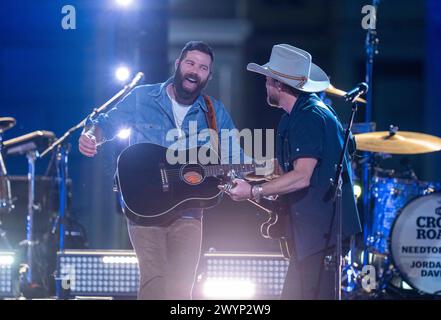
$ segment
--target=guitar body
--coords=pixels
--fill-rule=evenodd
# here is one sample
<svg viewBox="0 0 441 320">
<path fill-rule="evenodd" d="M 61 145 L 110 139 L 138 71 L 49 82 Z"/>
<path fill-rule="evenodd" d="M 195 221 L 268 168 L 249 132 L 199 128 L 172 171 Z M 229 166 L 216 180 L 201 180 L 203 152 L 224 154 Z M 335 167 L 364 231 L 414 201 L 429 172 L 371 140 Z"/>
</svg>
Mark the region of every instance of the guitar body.
<svg viewBox="0 0 441 320">
<path fill-rule="evenodd" d="M 116 179 L 120 194 L 123 211 L 130 220 L 137 224 L 146 226 L 167 224 L 177 217 L 178 211 L 190 208 L 209 208 L 219 203 L 222 193 L 217 187 L 221 181 L 218 177 L 208 176 L 206 167 L 196 163 L 183 165 L 170 165 L 167 159 L 167 148 L 155 144 L 141 143 L 126 148 L 121 154 L 118 159 Z M 200 148 L 178 151 L 180 159 L 197 159 L 192 157 L 200 152 L 208 153 L 213 152 L 208 149 L 203 150 Z"/>
<path fill-rule="evenodd" d="M 279 241 L 281 252 L 285 259 L 289 260 L 293 253 L 291 244 L 292 242 L 291 227 L 290 225 L 288 208 L 285 203 L 283 198 L 279 198 L 275 200 L 271 200 L 271 205 L 272 209 L 268 213 L 268 220 L 261 224 L 260 230 L 263 237 L 269 239 L 275 239 Z"/>
</svg>

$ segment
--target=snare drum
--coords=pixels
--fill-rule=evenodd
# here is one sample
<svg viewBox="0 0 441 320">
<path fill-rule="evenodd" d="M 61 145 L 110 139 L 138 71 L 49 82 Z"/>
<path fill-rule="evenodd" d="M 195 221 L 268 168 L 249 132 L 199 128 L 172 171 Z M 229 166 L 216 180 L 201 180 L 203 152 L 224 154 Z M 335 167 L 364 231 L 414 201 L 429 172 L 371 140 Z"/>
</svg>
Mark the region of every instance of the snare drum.
<svg viewBox="0 0 441 320">
<path fill-rule="evenodd" d="M 369 235 L 367 244 L 371 252 L 382 254 L 389 254 L 389 242 L 392 226 L 398 214 L 399 210 L 405 207 L 407 203 L 416 198 L 422 196 L 441 190 L 441 184 L 436 182 L 427 182 L 414 180 L 391 178 L 386 178 L 374 177 L 372 185 L 372 197 L 374 201 L 373 210 L 373 221 L 371 234 Z"/>
<path fill-rule="evenodd" d="M 416 290 L 429 294 L 441 294 L 441 193 L 432 194 L 420 197 L 412 201 L 403 208 L 397 217 L 392 227 L 390 241 L 390 251 L 393 264 L 405 281 Z"/>
</svg>

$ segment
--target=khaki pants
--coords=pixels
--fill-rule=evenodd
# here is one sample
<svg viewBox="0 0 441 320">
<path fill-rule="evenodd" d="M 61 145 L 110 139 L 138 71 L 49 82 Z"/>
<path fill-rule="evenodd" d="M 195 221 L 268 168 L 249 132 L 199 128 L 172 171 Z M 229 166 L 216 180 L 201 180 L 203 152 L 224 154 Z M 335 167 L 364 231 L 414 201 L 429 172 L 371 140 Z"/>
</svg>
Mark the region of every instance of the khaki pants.
<svg viewBox="0 0 441 320">
<path fill-rule="evenodd" d="M 128 228 L 130 239 L 137 256 L 139 264 L 140 278 L 138 297 L 139 300 L 187 300 L 191 299 L 191 294 L 196 275 L 196 271 L 200 255 L 202 234 L 202 225 L 200 220 L 192 218 L 181 218 L 174 221 L 171 225 L 163 227 L 146 227 L 128 224 Z"/>
</svg>

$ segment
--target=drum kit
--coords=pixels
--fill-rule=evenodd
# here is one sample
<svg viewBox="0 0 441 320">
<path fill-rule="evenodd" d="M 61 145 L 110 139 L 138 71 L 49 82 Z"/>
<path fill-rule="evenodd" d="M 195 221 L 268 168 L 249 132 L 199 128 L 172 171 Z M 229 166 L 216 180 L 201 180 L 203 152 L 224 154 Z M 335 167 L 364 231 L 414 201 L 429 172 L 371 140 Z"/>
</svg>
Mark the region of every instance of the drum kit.
<svg viewBox="0 0 441 320">
<path fill-rule="evenodd" d="M 363 244 L 362 255 L 367 255 L 367 264 L 375 266 L 377 287 L 375 291 L 367 290 L 379 298 L 386 292 L 392 292 L 401 296 L 441 296 L 441 182 L 421 181 L 407 162 L 401 162 L 407 169 L 404 174 L 399 175 L 393 170 L 382 168 L 376 159 L 396 156 L 415 155 L 441 151 L 441 138 L 423 133 L 398 131 L 398 127 L 390 126 L 389 131 L 375 131 L 375 123 L 355 123 L 352 128 L 356 142 L 357 150 L 367 152 L 368 163 L 373 174 L 368 183 L 368 196 L 372 208 L 363 224 L 370 224 L 364 230 L 368 230 Z M 351 270 L 355 283 L 359 282 L 359 286 L 353 286 L 350 290 L 363 289 L 361 282 L 364 273 L 348 265 L 347 270 Z M 332 86 L 325 93 L 341 97 L 347 93 Z M 360 167 L 360 163 L 354 162 L 354 168 Z M 358 99 L 362 103 L 366 103 L 364 99 Z"/>
<path fill-rule="evenodd" d="M 15 199 L 13 196 L 11 186 L 11 178 L 8 174 L 3 156 L 25 155 L 28 161 L 27 190 L 27 199 L 26 226 L 24 226 L 26 233 L 26 238 L 18 244 L 25 248 L 25 254 L 24 262 L 21 266 L 21 282 L 19 286 L 36 287 L 38 275 L 34 267 L 37 264 L 35 260 L 35 251 L 39 242 L 34 229 L 35 219 L 34 214 L 40 207 L 36 202 L 36 183 L 35 164 L 40 152 L 48 147 L 51 142 L 55 140 L 55 134 L 49 131 L 36 131 L 3 142 L 2 138 L 4 132 L 14 127 L 16 123 L 16 119 L 9 117 L 0 118 L 0 228 L 0 249 L 15 250 L 15 248 L 8 239 L 6 231 L 2 228 L 2 221 L 4 221 L 7 215 L 14 211 L 14 206 Z"/>
<path fill-rule="evenodd" d="M 406 165 L 408 169 L 404 177 L 397 175 L 395 171 L 382 169 L 375 161 L 372 168 L 374 173 L 369 185 L 369 193 L 373 207 L 369 214 L 371 218 L 365 245 L 366 251 L 369 256 L 368 263 L 374 266 L 377 274 L 378 289 L 375 294 L 380 295 L 385 292 L 414 297 L 431 295 L 435 297 L 441 293 L 441 182 L 434 182 L 420 181 L 407 163 L 400 163 Z M 441 151 L 441 138 L 421 133 L 400 131 L 395 127 L 391 127 L 389 131 L 370 132 L 354 134 L 358 150 L 368 152 L 372 155 L 382 154 L 399 155 L 413 155 Z"/>
</svg>

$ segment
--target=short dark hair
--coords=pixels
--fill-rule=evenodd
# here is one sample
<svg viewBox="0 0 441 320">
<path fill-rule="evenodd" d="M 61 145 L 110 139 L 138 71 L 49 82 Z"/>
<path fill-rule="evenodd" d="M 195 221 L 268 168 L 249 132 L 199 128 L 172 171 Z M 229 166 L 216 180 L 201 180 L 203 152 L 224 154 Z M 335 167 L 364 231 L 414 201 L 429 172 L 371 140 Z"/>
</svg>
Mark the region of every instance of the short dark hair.
<svg viewBox="0 0 441 320">
<path fill-rule="evenodd" d="M 278 80 L 274 79 L 277 82 L 281 83 L 282 89 L 286 92 L 292 95 L 297 98 L 299 97 L 299 96 L 302 92 L 299 90 L 282 82 Z"/>
<path fill-rule="evenodd" d="M 214 53 L 212 49 L 209 45 L 202 41 L 190 41 L 189 43 L 188 41 L 182 50 L 178 60 L 182 61 L 185 58 L 188 51 L 192 51 L 196 50 L 204 53 L 210 56 L 212 63 L 214 62 Z"/>
</svg>

